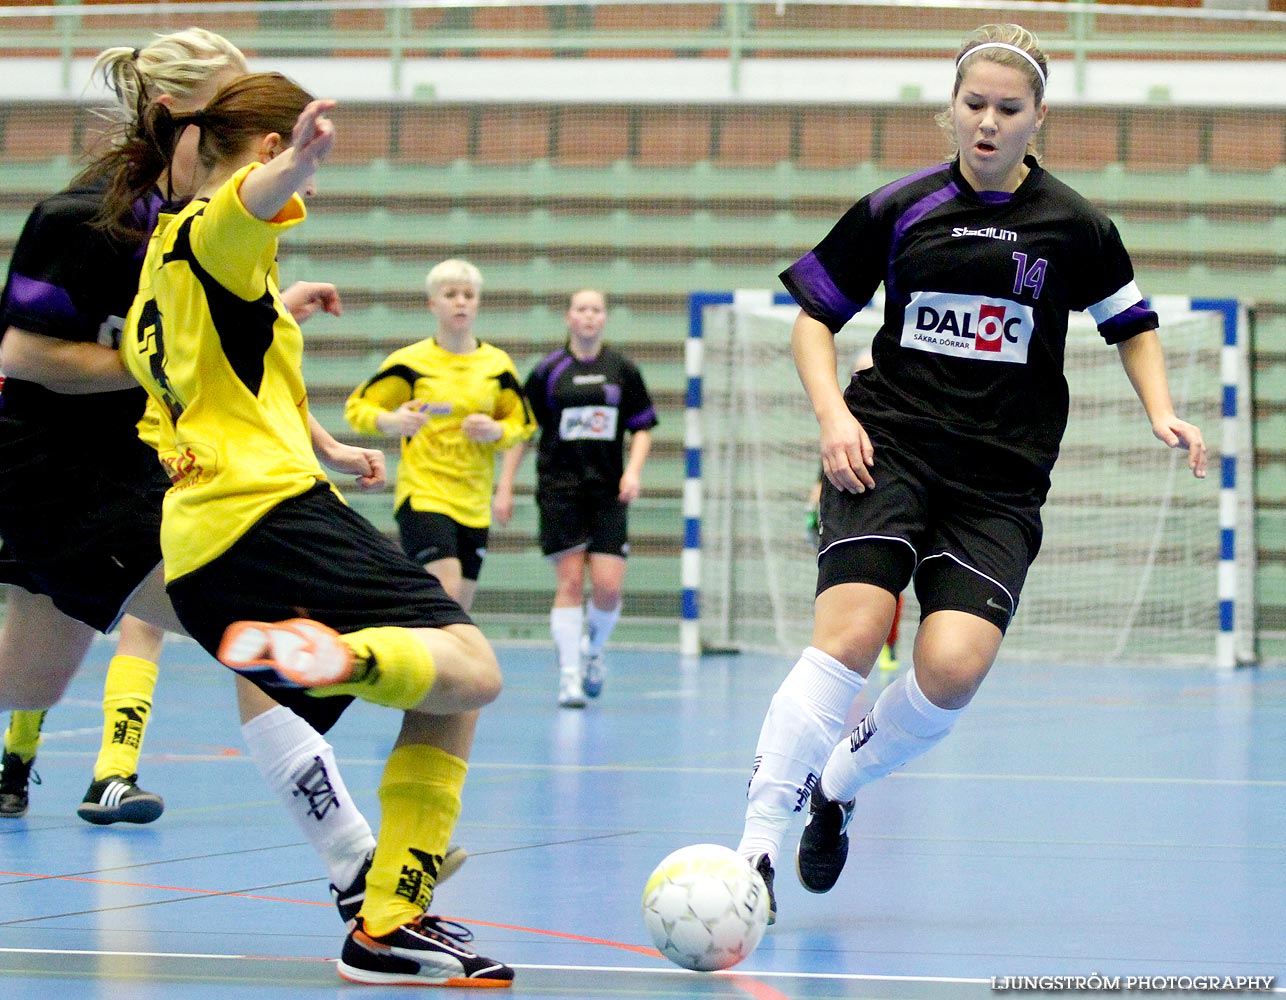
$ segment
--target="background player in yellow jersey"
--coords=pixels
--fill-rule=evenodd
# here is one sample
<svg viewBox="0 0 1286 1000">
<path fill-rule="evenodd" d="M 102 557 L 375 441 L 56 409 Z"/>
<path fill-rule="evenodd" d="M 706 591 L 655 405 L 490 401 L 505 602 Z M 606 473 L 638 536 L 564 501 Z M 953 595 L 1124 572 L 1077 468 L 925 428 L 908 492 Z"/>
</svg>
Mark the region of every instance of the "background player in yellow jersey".
<svg viewBox="0 0 1286 1000">
<path fill-rule="evenodd" d="M 368 434 L 382 433 L 402 441 L 395 497 L 396 515 L 404 552 L 434 575 L 466 611 L 471 607 L 486 549 L 491 513 L 495 452 L 527 441 L 536 427 L 510 358 L 502 349 L 479 341 L 473 330 L 479 309 L 482 277 L 478 269 L 466 260 L 450 259 L 436 265 L 426 276 L 428 307 L 437 322 L 436 335 L 390 354 L 372 377 L 356 389 L 346 403 L 345 416 L 357 431 Z"/>
<path fill-rule="evenodd" d="M 361 908 L 345 941 L 338 969 L 349 980 L 376 984 L 509 985 L 513 969 L 470 951 L 468 929 L 426 914 L 456 818 L 478 711 L 499 695 L 499 665 L 486 639 L 439 583 L 344 504 L 320 467 L 301 371 L 303 340 L 277 286 L 277 236 L 306 216 L 301 197 L 335 139 L 327 101 L 316 101 L 279 74 L 253 74 L 227 84 L 199 113 L 175 116 L 159 106 L 148 111 L 141 139 L 119 151 L 124 200 L 165 170 L 177 135 L 197 125 L 201 179 L 193 202 L 174 215 L 161 215 L 150 243 L 122 340 L 122 356 L 160 410 L 159 455 L 172 474 L 160 528 L 168 594 L 185 629 L 207 650 L 308 717 L 334 718 L 353 696 L 404 710 L 401 731 L 380 780 L 382 819 Z M 369 480 L 378 472 L 367 450 L 341 447 L 321 450 L 331 468 Z"/>
</svg>

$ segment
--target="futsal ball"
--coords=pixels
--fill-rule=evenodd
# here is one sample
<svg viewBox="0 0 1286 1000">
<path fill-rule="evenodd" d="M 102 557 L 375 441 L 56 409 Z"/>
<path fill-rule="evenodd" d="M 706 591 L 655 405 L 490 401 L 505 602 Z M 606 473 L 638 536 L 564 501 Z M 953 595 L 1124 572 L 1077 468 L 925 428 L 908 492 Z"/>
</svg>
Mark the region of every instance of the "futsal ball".
<svg viewBox="0 0 1286 1000">
<path fill-rule="evenodd" d="M 658 950 L 675 964 L 694 971 L 710 971 L 729 968 L 750 955 L 765 933 L 768 914 L 768 893 L 762 878 L 745 859 L 729 848 L 712 844 L 699 844 L 679 849 L 664 858 L 651 874 L 644 889 L 642 907 L 644 921 Z"/>
</svg>

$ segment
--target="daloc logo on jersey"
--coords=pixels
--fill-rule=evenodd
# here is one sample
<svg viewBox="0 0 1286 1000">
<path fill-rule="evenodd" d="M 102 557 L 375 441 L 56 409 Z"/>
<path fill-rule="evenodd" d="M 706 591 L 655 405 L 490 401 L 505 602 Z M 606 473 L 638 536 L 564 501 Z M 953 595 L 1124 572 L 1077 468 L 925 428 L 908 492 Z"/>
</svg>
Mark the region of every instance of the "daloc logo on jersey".
<svg viewBox="0 0 1286 1000">
<path fill-rule="evenodd" d="M 616 407 L 601 405 L 570 407 L 562 411 L 560 422 L 559 435 L 561 440 L 614 440 L 616 435 L 618 412 Z"/>
<path fill-rule="evenodd" d="M 1033 315 L 1030 307 L 1010 300 L 977 297 L 937 292 L 915 292 L 905 309 L 901 342 L 902 346 L 932 353 L 988 361 L 1025 364 L 1033 328 Z"/>
</svg>

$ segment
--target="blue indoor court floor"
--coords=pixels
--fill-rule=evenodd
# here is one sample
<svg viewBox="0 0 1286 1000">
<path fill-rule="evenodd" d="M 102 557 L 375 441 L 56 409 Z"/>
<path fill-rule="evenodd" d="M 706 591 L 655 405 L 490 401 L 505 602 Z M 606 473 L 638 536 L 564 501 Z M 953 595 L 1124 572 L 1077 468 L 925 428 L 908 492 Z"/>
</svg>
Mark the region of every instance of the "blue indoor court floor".
<svg viewBox="0 0 1286 1000">
<path fill-rule="evenodd" d="M 789 659 L 747 654 L 684 664 L 672 652 L 613 650 L 605 695 L 584 711 L 558 709 L 550 650 L 504 645 L 505 692 L 482 717 L 456 838 L 472 858 L 438 893 L 433 911 L 469 923 L 480 951 L 517 967 L 512 997 L 666 1000 L 673 998 L 939 998 L 993 996 L 992 976 L 1105 976 L 1134 976 L 1272 976 L 1275 994 L 1286 994 L 1286 669 L 1217 673 L 1194 669 L 999 665 L 946 743 L 859 795 L 850 863 L 833 893 L 814 897 L 798 886 L 789 855 L 778 871 L 779 922 L 734 976 L 679 971 L 653 952 L 639 913 L 642 884 L 660 857 L 687 843 L 737 843 L 749 767 L 762 715 Z M 166 812 L 153 826 L 96 828 L 75 817 L 99 743 L 101 683 L 112 644 L 98 643 L 64 703 L 49 714 L 28 817 L 0 822 L 0 1000 L 73 997 L 79 1000 L 366 998 L 389 992 L 340 981 L 334 967 L 342 937 L 320 864 L 242 755 L 230 677 L 188 641 L 167 644 L 142 766 L 143 785 L 166 796 Z M 357 704 L 330 734 L 350 789 L 375 826 L 380 770 L 396 730 L 394 712 Z"/>
</svg>

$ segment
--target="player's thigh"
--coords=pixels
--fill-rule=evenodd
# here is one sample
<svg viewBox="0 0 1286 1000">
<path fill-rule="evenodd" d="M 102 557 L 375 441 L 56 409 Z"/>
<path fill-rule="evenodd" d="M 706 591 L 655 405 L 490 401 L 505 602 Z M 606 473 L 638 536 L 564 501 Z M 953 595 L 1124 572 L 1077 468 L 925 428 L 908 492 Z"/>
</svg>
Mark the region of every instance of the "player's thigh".
<svg viewBox="0 0 1286 1000">
<path fill-rule="evenodd" d="M 583 548 L 588 544 L 590 527 L 588 512 L 581 498 L 575 491 L 564 489 L 538 489 L 536 496 L 539 540 L 542 553 L 551 557 L 578 548 Z"/>
<path fill-rule="evenodd" d="M 60 612 L 49 597 L 16 587 L 8 587 L 6 616 L 0 631 L 0 709 L 45 709 L 57 703 L 80 664 L 96 634 L 93 628 Z"/>
<path fill-rule="evenodd" d="M 123 608 L 123 614 L 131 616 L 155 628 L 184 636 L 188 634 L 178 617 L 166 588 L 163 564 L 158 564 L 143 581 Z"/>
</svg>

